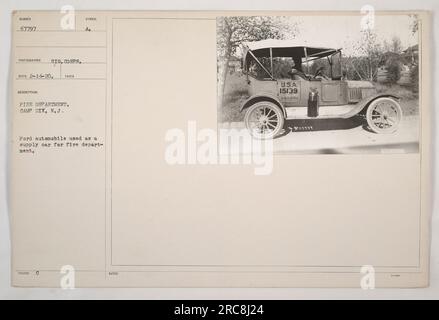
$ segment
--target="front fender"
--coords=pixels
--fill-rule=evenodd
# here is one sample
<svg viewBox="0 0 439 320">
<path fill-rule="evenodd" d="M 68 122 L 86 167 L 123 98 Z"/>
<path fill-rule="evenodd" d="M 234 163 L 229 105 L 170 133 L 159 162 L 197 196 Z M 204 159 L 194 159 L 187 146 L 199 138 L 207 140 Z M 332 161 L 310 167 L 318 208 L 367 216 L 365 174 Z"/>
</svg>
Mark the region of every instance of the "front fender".
<svg viewBox="0 0 439 320">
<path fill-rule="evenodd" d="M 241 112 L 255 103 L 262 101 L 269 101 L 279 106 L 281 109 L 285 118 L 286 118 L 286 110 L 278 98 L 270 94 L 260 93 L 261 94 L 254 95 L 250 97 L 241 104 L 240 110 Z"/>
<path fill-rule="evenodd" d="M 394 99 L 398 101 L 401 99 L 397 96 L 392 94 L 380 93 L 382 94 L 376 94 L 365 98 L 358 102 L 354 108 L 348 113 L 343 116 L 343 118 L 349 118 L 359 113 L 365 109 L 371 102 L 379 98 L 385 97 Z"/>
</svg>

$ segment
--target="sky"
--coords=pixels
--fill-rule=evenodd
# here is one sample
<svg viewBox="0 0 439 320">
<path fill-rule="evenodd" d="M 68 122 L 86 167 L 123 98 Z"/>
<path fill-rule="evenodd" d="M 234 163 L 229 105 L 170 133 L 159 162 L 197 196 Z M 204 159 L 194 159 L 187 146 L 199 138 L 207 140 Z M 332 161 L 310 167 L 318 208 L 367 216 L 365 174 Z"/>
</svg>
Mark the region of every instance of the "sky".
<svg viewBox="0 0 439 320">
<path fill-rule="evenodd" d="M 355 42 L 361 40 L 361 33 L 362 23 L 366 22 L 365 16 L 361 15 L 351 16 L 314 16 L 308 16 L 292 17 L 291 20 L 299 22 L 299 32 L 294 41 L 299 44 L 314 45 L 321 47 L 339 48 L 343 48 L 344 55 L 349 55 L 353 53 L 349 49 L 349 43 Z M 418 43 L 418 33 L 412 34 L 410 26 L 411 26 L 412 18 L 405 14 L 403 15 L 375 15 L 373 30 L 377 35 L 379 43 L 386 39 L 389 43 L 394 36 L 399 37 L 401 41 L 403 50 Z"/>
</svg>

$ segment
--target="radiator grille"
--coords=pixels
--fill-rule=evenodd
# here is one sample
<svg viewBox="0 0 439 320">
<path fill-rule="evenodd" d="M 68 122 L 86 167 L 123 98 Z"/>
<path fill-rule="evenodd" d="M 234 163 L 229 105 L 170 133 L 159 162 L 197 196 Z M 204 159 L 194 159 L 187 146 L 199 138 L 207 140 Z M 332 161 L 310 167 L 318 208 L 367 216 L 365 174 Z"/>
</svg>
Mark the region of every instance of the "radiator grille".
<svg viewBox="0 0 439 320">
<path fill-rule="evenodd" d="M 362 89 L 360 88 L 349 88 L 349 102 L 357 102 L 361 100 L 362 98 Z"/>
</svg>

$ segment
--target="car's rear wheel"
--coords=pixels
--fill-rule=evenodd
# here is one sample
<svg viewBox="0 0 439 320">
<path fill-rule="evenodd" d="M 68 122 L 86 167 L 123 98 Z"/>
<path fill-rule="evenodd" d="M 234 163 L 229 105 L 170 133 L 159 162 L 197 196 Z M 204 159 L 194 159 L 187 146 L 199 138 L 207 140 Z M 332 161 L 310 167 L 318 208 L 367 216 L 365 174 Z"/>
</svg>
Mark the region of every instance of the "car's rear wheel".
<svg viewBox="0 0 439 320">
<path fill-rule="evenodd" d="M 366 113 L 366 117 L 367 123 L 370 129 L 376 133 L 392 133 L 397 130 L 402 117 L 402 110 L 399 104 L 394 100 L 390 98 L 378 98 L 371 103 L 368 107 Z"/>
<path fill-rule="evenodd" d="M 284 124 L 284 119 L 282 111 L 277 105 L 271 102 L 267 101 L 262 101 L 254 104 L 249 107 L 246 112 L 244 121 L 247 128 L 252 136 L 259 139 L 268 139 L 276 137 L 280 133 L 283 128 Z"/>
</svg>

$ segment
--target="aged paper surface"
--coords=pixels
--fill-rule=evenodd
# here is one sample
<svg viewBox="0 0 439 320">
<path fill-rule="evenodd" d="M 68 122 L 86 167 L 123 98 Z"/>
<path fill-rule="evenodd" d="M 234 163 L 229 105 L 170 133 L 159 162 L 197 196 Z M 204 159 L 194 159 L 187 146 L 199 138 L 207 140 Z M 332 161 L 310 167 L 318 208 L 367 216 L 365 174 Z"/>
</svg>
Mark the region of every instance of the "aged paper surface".
<svg viewBox="0 0 439 320">
<path fill-rule="evenodd" d="M 12 282 L 16 286 L 56 287 L 73 283 L 78 287 L 206 287 L 359 287 L 372 278 L 376 287 L 419 287 L 428 286 L 430 191 L 430 131 L 429 14 L 422 12 L 376 12 L 376 38 L 368 37 L 375 47 L 389 36 L 390 21 L 415 22 L 416 30 L 395 42 L 392 50 L 382 47 L 377 59 L 368 54 L 370 69 L 360 69 L 365 53 L 354 54 L 354 44 L 339 76 L 335 73 L 340 42 L 318 34 L 306 21 L 315 18 L 329 25 L 360 22 L 363 16 L 355 12 L 133 12 L 78 12 L 74 13 L 19 11 L 13 14 L 11 137 Z M 221 145 L 208 149 L 201 143 L 221 131 L 237 133 L 250 127 L 252 116 L 258 116 L 257 134 L 273 133 L 274 139 L 263 139 L 274 153 L 271 158 L 254 157 L 247 161 L 221 161 Z M 300 45 L 271 43 L 269 38 L 285 36 L 268 29 L 266 39 L 240 39 L 248 47 L 229 47 L 221 41 L 233 21 L 236 28 L 269 23 L 300 27 L 303 35 L 316 34 L 315 39 Z M 276 75 L 276 63 L 303 72 L 294 56 L 302 58 L 304 76 Z M 397 57 L 400 68 L 394 86 L 391 82 L 392 63 Z M 253 100 L 238 85 L 258 86 Z M 200 156 L 213 149 L 218 151 L 218 161 Z M 419 68 L 417 86 L 412 86 L 414 67 Z M 315 57 L 331 63 L 319 70 Z M 232 62 L 246 55 L 255 62 Z M 395 87 L 403 98 L 393 99 Z M 296 43 L 302 39 L 299 32 L 294 33 Z M 271 100 L 269 90 L 280 93 Z M 369 108 L 378 97 L 375 111 Z M 277 118 L 272 130 L 269 121 Z M 256 109 L 263 102 L 262 113 Z M 376 75 L 371 63 L 376 63 Z"/>
</svg>

